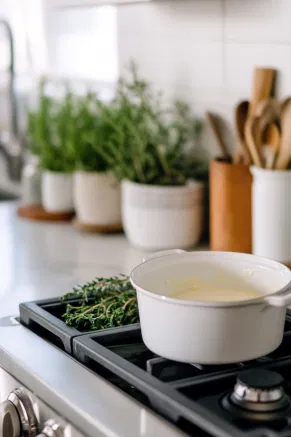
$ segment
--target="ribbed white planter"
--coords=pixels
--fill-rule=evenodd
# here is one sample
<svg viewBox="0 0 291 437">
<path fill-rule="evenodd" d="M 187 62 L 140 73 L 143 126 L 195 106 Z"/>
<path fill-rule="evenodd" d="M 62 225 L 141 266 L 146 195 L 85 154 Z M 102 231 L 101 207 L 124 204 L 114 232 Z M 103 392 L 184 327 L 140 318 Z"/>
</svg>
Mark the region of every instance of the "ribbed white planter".
<svg viewBox="0 0 291 437">
<path fill-rule="evenodd" d="M 135 183 L 128 181 L 122 181 L 122 214 L 123 226 L 127 237 L 132 245 L 148 250 L 157 250 L 173 248 L 188 248 L 193 246 L 199 242 L 203 228 L 203 217 L 204 183 L 193 181 L 184 186 L 172 187 L 154 186 Z"/>
<path fill-rule="evenodd" d="M 120 186 L 115 180 L 111 173 L 85 172 L 76 172 L 74 176 L 74 198 L 75 208 L 78 220 L 83 224 L 91 225 L 110 226 L 115 226 L 121 224 Z"/>
<path fill-rule="evenodd" d="M 54 172 L 48 171 L 44 171 L 42 175 L 42 201 L 44 209 L 48 212 L 54 213 L 63 212 L 70 212 L 74 210 L 73 195 L 73 179 L 72 174 L 68 173 Z"/>
</svg>

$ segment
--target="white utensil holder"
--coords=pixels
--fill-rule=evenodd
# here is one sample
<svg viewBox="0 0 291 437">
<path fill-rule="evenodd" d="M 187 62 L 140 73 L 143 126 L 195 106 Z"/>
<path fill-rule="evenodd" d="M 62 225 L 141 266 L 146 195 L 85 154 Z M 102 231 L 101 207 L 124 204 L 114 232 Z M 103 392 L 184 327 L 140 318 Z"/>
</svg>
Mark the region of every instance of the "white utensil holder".
<svg viewBox="0 0 291 437">
<path fill-rule="evenodd" d="M 251 171 L 253 175 L 252 196 L 252 216 L 253 254 L 263 256 L 287 264 L 291 264 L 291 171 L 270 170 L 252 167 Z"/>
</svg>

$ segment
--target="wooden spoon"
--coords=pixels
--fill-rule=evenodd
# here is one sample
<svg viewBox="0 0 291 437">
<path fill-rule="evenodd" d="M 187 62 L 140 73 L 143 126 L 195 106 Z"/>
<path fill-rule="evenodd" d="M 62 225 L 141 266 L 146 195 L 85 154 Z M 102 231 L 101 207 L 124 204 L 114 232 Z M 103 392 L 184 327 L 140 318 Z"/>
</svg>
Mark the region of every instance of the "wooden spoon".
<svg viewBox="0 0 291 437">
<path fill-rule="evenodd" d="M 255 116 L 260 118 L 260 124 L 262 132 L 265 130 L 267 125 L 273 122 L 280 122 L 281 112 L 281 104 L 275 99 L 265 99 L 258 103 L 254 114 Z"/>
<path fill-rule="evenodd" d="M 257 105 L 263 100 L 270 98 L 273 90 L 276 71 L 275 69 L 267 68 L 263 68 L 257 67 L 254 72 L 252 96 L 248 116 L 250 117 L 257 116 L 256 111 Z M 260 137 L 259 133 L 260 128 L 258 120 L 251 120 L 248 124 L 248 120 L 245 126 L 249 125 L 245 130 L 245 134 L 247 146 L 249 150 L 251 156 L 255 165 L 261 167 L 263 166 L 263 162 L 262 157 L 260 151 L 260 143 L 259 141 Z M 255 133 L 256 138 L 252 137 Z M 249 145 L 248 141 L 251 141 Z"/>
<path fill-rule="evenodd" d="M 261 151 L 262 155 L 265 157 L 266 154 L 271 155 L 272 151 L 268 151 L 268 147 L 264 147 L 266 143 L 264 138 L 265 132 L 269 125 L 275 124 L 272 129 L 272 133 L 276 129 L 276 125 L 279 125 L 280 121 L 281 107 L 280 103 L 274 99 L 265 99 L 258 103 L 255 112 L 255 116 L 259 119 L 258 134 L 257 140 L 256 142 L 257 146 Z M 268 159 L 268 165 L 270 165 L 271 156 Z"/>
<path fill-rule="evenodd" d="M 265 168 L 270 169 L 274 169 L 275 162 L 279 148 L 280 144 L 280 133 L 279 126 L 274 122 L 268 125 L 267 125 L 263 133 L 263 152 L 265 159 Z"/>
<path fill-rule="evenodd" d="M 206 112 L 206 116 L 215 137 L 220 150 L 223 158 L 229 158 L 229 154 L 225 143 L 219 128 L 217 117 L 212 113 L 210 112 Z"/>
<path fill-rule="evenodd" d="M 282 114 L 285 108 L 289 103 L 291 101 L 291 97 L 288 97 L 283 100 L 282 101 L 280 107 L 281 105 L 281 114 Z"/>
<path fill-rule="evenodd" d="M 263 168 L 263 160 L 261 152 L 259 145 L 260 127 L 259 123 L 260 121 L 259 117 L 252 116 L 248 118 L 248 119 L 245 126 L 245 135 L 246 141 L 253 163 L 258 167 Z"/>
<path fill-rule="evenodd" d="M 233 156 L 233 160 L 234 164 L 238 164 L 243 163 L 241 164 L 249 165 L 251 160 L 248 149 L 245 142 L 245 137 L 244 130 L 246 122 L 248 116 L 249 106 L 249 101 L 242 101 L 236 106 L 235 111 L 235 122 L 238 139 L 238 144 L 236 148 L 235 152 Z"/>
<path fill-rule="evenodd" d="M 267 68 L 257 67 L 254 72 L 253 81 L 252 98 L 251 98 L 249 114 L 250 116 L 254 114 L 257 104 L 264 99 L 269 98 L 272 94 L 274 83 L 275 78 L 276 70 L 271 68 Z"/>
<path fill-rule="evenodd" d="M 275 166 L 276 169 L 284 170 L 287 169 L 291 160 L 291 99 L 285 102 L 282 110 L 281 121 L 281 129 L 282 133 L 280 146 L 277 159 Z"/>
</svg>

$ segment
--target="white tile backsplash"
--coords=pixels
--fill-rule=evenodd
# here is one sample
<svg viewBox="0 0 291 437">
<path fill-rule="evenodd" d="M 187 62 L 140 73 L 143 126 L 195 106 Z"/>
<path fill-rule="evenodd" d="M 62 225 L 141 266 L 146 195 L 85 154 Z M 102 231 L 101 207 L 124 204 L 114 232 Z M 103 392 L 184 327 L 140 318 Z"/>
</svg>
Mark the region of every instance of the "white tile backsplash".
<svg viewBox="0 0 291 437">
<path fill-rule="evenodd" d="M 118 31 L 121 36 L 125 33 L 134 38 L 138 34 L 157 35 L 163 35 L 166 37 L 175 37 L 183 41 L 193 42 L 202 41 L 220 41 L 222 38 L 222 0 L 162 0 L 149 3 L 145 3 L 133 5 L 123 5 L 118 8 L 118 21 L 119 27 Z"/>
<path fill-rule="evenodd" d="M 281 98 L 291 94 L 291 0 L 157 0 L 149 3 L 134 5 L 125 5 L 118 8 L 119 61 L 121 68 L 131 59 L 135 59 L 140 66 L 141 73 L 158 88 L 163 90 L 169 98 L 178 97 L 186 99 L 201 117 L 207 109 L 217 113 L 225 119 L 226 140 L 232 148 L 235 142 L 233 123 L 235 104 L 240 100 L 249 98 L 251 94 L 253 70 L 255 66 L 270 66 L 278 69 L 277 95 Z M 213 154 L 216 146 L 207 128 L 205 138 L 206 148 Z"/>
<path fill-rule="evenodd" d="M 291 44 L 268 44 L 248 43 L 244 44 L 236 43 L 225 43 L 226 61 L 225 67 L 226 73 L 226 85 L 227 89 L 241 97 L 245 97 L 249 98 L 251 95 L 251 87 L 253 71 L 255 65 L 260 66 L 266 66 L 278 69 L 276 84 L 277 95 L 284 97 L 291 92 Z"/>
<path fill-rule="evenodd" d="M 280 43 L 291 43 L 290 21 L 291 11 L 291 0 L 225 0 L 225 34 L 227 39 L 243 42 Z"/>
<path fill-rule="evenodd" d="M 138 63 L 141 74 L 153 83 L 157 89 L 164 90 L 169 98 L 182 98 L 194 103 L 198 96 L 205 94 L 209 95 L 212 89 L 215 90 L 222 87 L 222 66 L 221 57 L 222 43 L 214 42 L 192 43 L 190 47 L 178 40 L 166 40 L 161 39 L 157 41 L 150 37 L 145 41 L 138 42 L 129 39 L 124 43 L 124 48 L 121 52 L 123 59 L 138 59 Z M 209 59 L 212 59 L 216 68 L 209 68 Z M 143 56 L 139 57 L 142 49 Z"/>
<path fill-rule="evenodd" d="M 169 1 L 155 2 L 147 4 L 121 6 L 118 11 L 118 30 L 119 58 L 122 69 L 130 59 L 135 59 L 139 64 L 141 73 L 149 80 L 153 82 L 156 87 L 165 91 L 169 97 L 186 97 L 192 101 L 197 100 L 201 95 L 210 93 L 222 88 L 223 84 L 223 76 L 222 53 L 223 49 L 222 32 L 222 2 L 218 0 L 195 1 L 189 0 L 181 0 L 177 1 Z"/>
</svg>

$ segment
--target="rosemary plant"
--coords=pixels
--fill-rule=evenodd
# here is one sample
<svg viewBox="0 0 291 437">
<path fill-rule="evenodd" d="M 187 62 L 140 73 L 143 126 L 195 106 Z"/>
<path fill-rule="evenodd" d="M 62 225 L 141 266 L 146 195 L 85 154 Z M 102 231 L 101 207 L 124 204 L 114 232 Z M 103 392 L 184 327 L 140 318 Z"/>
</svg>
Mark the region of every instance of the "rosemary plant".
<svg viewBox="0 0 291 437">
<path fill-rule="evenodd" d="M 39 95 L 39 99 L 37 108 L 28 112 L 27 133 L 27 144 L 30 151 L 35 155 L 39 157 L 41 169 L 57 172 L 72 172 L 74 165 L 74 143 L 76 140 L 76 132 L 77 132 L 75 120 L 74 96 L 68 89 L 62 99 L 56 99 L 46 94 L 46 80 L 40 81 Z"/>
<path fill-rule="evenodd" d="M 109 165 L 100 152 L 100 149 L 106 149 L 108 139 L 111 129 L 104 123 L 99 114 L 98 105 L 99 99 L 94 93 L 89 92 L 84 96 L 79 96 L 75 98 L 76 106 L 76 124 L 78 141 L 75 142 L 75 153 L 76 169 L 88 172 L 104 172 L 109 169 Z"/>
<path fill-rule="evenodd" d="M 66 311 L 63 316 L 65 323 L 82 331 L 87 330 L 95 330 L 127 325 L 138 322 L 139 319 L 136 293 L 130 282 L 128 277 L 122 275 L 109 278 L 99 278 L 73 289 L 73 291 L 65 295 L 62 300 L 66 305 Z M 77 306 L 69 302 L 72 298 L 79 298 Z"/>
<path fill-rule="evenodd" d="M 161 93 L 152 92 L 150 85 L 139 77 L 136 66 L 132 62 L 129 79 L 120 79 L 114 101 L 108 104 L 98 102 L 100 120 L 110 128 L 110 133 L 107 137 L 107 144 L 101 151 L 117 180 L 126 179 L 143 184 L 162 185 L 184 185 L 189 178 L 203 179 L 206 175 L 206 166 L 198 156 L 196 147 L 199 142 L 202 129 L 201 121 L 193 117 L 189 106 L 181 101 L 176 101 L 170 108 L 165 107 Z"/>
</svg>

